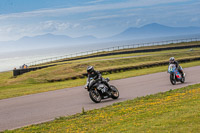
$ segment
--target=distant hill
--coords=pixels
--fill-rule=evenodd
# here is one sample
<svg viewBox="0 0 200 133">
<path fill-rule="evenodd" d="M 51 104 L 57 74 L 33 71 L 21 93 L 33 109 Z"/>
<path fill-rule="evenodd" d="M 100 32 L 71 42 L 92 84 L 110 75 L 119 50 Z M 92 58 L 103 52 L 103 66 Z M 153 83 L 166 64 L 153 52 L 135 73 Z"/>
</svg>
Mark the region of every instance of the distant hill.
<svg viewBox="0 0 200 133">
<path fill-rule="evenodd" d="M 55 47 L 68 46 L 74 46 L 82 44 L 93 43 L 97 42 L 98 40 L 96 37 L 88 35 L 89 36 L 83 36 L 75 38 L 70 37 L 65 35 L 56 35 L 48 33 L 48 34 L 41 35 L 30 37 L 26 36 L 18 40 L 14 41 L 8 41 L 0 42 L 0 49 L 3 51 L 10 51 L 15 50 L 13 51 L 20 50 L 36 49 L 47 48 Z"/>
<path fill-rule="evenodd" d="M 139 28 L 137 28 L 131 27 L 120 33 L 114 36 L 108 38 L 106 39 L 115 40 L 128 40 L 135 39 L 146 38 L 161 37 L 172 36 L 183 35 L 187 35 L 200 33 L 200 27 L 173 27 L 165 26 L 160 24 L 154 23 L 146 25 L 145 25 Z"/>
<path fill-rule="evenodd" d="M 54 44 L 61 45 L 69 45 L 70 43 L 77 44 L 83 43 L 83 41 L 89 42 L 93 42 L 93 41 L 97 40 L 97 38 L 93 36 L 83 36 L 75 38 L 70 37 L 65 35 L 56 35 L 48 33 L 49 34 L 40 35 L 32 37 L 24 37 L 18 40 L 18 42 L 33 44 L 34 42 L 34 44 L 51 45 L 56 45 Z"/>
<path fill-rule="evenodd" d="M 131 27 L 120 33 L 110 37 L 100 39 L 93 36 L 92 35 L 84 36 L 73 38 L 66 35 L 56 35 L 48 33 L 48 34 L 39 35 L 31 37 L 26 36 L 18 40 L 14 41 L 10 41 L 0 42 L 0 50 L 3 51 L 16 51 L 20 50 L 37 49 L 59 47 L 65 46 L 65 47 L 82 45 L 82 47 L 87 46 L 85 45 L 92 44 L 93 47 L 95 45 L 93 44 L 100 45 L 99 47 L 108 47 L 109 43 L 111 46 L 112 42 L 117 42 L 124 41 L 123 45 L 124 44 L 126 44 L 125 41 L 130 40 L 142 40 L 152 38 L 159 38 L 168 37 L 172 38 L 174 36 L 183 36 L 185 39 L 185 36 L 192 37 L 189 35 L 200 34 L 200 27 L 171 27 L 155 23 L 151 23 L 153 24 L 148 24 L 138 28 L 134 27 Z"/>
</svg>

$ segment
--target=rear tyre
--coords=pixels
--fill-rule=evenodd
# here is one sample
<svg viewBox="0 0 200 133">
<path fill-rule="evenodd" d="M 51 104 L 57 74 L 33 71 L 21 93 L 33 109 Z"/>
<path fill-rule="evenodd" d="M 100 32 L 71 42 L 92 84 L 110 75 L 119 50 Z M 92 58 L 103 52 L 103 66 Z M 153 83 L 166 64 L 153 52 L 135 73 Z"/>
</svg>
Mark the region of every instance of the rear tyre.
<svg viewBox="0 0 200 133">
<path fill-rule="evenodd" d="M 175 85 L 176 83 L 176 79 L 175 79 L 173 74 L 170 74 L 170 81 L 172 85 Z"/>
<path fill-rule="evenodd" d="M 89 95 L 92 101 L 96 103 L 100 103 L 101 101 L 101 96 L 97 90 L 90 90 L 89 93 Z"/>
<path fill-rule="evenodd" d="M 109 86 L 112 88 L 111 93 L 111 98 L 113 99 L 117 99 L 119 96 L 119 92 L 117 88 L 115 86 L 111 85 Z"/>
<path fill-rule="evenodd" d="M 181 82 L 182 83 L 186 82 L 185 81 L 185 77 L 182 77 Z"/>
</svg>

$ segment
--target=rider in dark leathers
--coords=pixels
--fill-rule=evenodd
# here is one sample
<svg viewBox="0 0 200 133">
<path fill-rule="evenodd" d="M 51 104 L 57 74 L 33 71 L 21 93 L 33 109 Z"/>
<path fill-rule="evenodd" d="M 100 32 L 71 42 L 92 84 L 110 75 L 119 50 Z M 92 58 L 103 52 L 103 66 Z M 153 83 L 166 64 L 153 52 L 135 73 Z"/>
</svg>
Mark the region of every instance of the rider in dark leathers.
<svg viewBox="0 0 200 133">
<path fill-rule="evenodd" d="M 183 77 L 186 75 L 184 74 L 183 70 L 177 61 L 176 62 L 174 57 L 171 57 L 169 61 L 169 64 L 174 64 Z"/>
<path fill-rule="evenodd" d="M 105 84 L 108 88 L 108 89 L 112 90 L 112 89 L 106 80 L 104 79 L 99 71 L 94 70 L 94 67 L 92 66 L 88 66 L 87 68 L 88 76 L 87 83 L 85 87 L 87 90 L 89 88 L 89 84 L 91 79 L 92 78 L 96 81 L 92 83 L 91 86 L 93 86 L 96 82 L 100 81 Z"/>
</svg>

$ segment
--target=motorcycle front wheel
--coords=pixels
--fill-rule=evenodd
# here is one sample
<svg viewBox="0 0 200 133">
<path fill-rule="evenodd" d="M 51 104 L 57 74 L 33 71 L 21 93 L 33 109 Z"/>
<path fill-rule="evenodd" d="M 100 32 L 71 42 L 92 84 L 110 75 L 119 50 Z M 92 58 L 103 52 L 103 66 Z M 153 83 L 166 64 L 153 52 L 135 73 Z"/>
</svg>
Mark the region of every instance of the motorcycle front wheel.
<svg viewBox="0 0 200 133">
<path fill-rule="evenodd" d="M 93 90 L 93 89 L 89 91 L 89 95 L 92 101 L 96 103 L 100 103 L 101 101 L 101 96 L 97 90 Z"/>
<path fill-rule="evenodd" d="M 173 74 L 170 74 L 170 81 L 172 85 L 175 85 L 176 83 L 176 79 L 175 79 Z"/>
</svg>

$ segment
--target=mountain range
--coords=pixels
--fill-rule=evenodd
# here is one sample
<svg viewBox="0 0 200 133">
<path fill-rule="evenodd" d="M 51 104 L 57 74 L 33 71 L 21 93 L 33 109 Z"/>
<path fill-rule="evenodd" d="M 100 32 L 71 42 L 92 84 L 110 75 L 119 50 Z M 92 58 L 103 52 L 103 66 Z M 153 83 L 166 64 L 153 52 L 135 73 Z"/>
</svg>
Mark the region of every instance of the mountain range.
<svg viewBox="0 0 200 133">
<path fill-rule="evenodd" d="M 164 37 L 182 35 L 200 34 L 200 27 L 171 27 L 155 23 L 151 23 L 153 24 L 148 24 L 138 28 L 134 27 L 131 27 L 116 35 L 105 38 L 97 38 L 91 35 L 74 38 L 64 35 L 56 35 L 48 33 L 48 34 L 41 35 L 30 37 L 26 36 L 18 40 L 14 41 L 8 41 L 0 42 L 0 49 L 4 51 L 21 50 L 32 49 L 36 49 L 52 47 L 81 45 L 95 43 L 109 42 L 116 41 L 121 41 L 139 39 L 151 38 L 160 37 Z"/>
<path fill-rule="evenodd" d="M 200 33 L 200 27 L 173 27 L 165 26 L 160 24 L 154 23 L 146 25 L 145 25 L 139 28 L 131 27 L 120 33 L 116 35 L 109 38 L 109 39 L 116 40 L 126 40 L 146 38 L 161 37 L 174 36 L 181 35 L 185 35 L 196 34 Z"/>
</svg>

